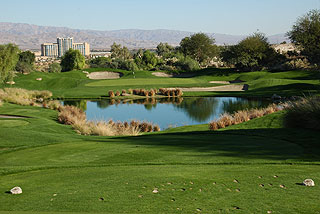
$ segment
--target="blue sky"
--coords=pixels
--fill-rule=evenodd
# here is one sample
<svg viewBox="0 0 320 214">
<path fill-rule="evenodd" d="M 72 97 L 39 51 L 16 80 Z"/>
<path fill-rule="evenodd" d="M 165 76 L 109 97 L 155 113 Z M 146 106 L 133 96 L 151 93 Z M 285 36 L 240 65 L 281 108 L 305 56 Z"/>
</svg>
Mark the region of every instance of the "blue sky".
<svg viewBox="0 0 320 214">
<path fill-rule="evenodd" d="M 242 35 L 248 35 L 258 30 L 269 35 L 287 32 L 295 22 L 297 18 L 312 9 L 320 9 L 320 0 L 0 0 L 0 22 L 7 22 L 24 23 L 49 26 L 58 26 L 82 29 L 105 30 L 132 29 L 167 29 L 197 32 L 220 33 Z"/>
</svg>

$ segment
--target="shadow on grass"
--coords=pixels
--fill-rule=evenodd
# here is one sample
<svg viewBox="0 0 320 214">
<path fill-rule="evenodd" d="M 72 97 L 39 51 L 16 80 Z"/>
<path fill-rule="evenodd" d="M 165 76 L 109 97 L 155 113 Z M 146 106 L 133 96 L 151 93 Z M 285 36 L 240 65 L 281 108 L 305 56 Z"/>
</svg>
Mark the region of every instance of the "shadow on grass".
<svg viewBox="0 0 320 214">
<path fill-rule="evenodd" d="M 199 152 L 198 156 L 214 156 L 235 157 L 251 159 L 258 159 L 273 160 L 277 161 L 282 160 L 309 161 L 311 162 L 320 161 L 320 153 L 319 144 L 320 134 L 312 131 L 305 131 L 302 133 L 297 133 L 297 129 L 242 129 L 240 130 L 212 131 L 182 132 L 180 133 L 170 133 L 156 134 L 133 137 L 113 138 L 116 142 L 137 145 L 141 147 L 145 146 L 152 147 L 160 147 L 165 150 L 171 151 L 173 149 L 178 152 L 191 151 Z"/>
</svg>

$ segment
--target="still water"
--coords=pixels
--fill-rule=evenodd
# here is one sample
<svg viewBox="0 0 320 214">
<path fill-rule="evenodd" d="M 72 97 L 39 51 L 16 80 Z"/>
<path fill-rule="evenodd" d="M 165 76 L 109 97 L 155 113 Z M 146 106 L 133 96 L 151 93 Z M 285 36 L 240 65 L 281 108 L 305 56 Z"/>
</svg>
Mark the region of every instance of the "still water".
<svg viewBox="0 0 320 214">
<path fill-rule="evenodd" d="M 115 121 L 128 121 L 135 120 L 152 122 L 159 125 L 162 130 L 171 127 L 175 127 L 187 125 L 205 124 L 217 118 L 225 112 L 232 113 L 238 110 L 250 108 L 264 107 L 271 103 L 267 100 L 262 100 L 231 97 L 198 97 L 196 98 L 177 98 L 155 99 L 131 100 L 109 100 L 89 101 L 85 100 L 73 101 L 64 101 L 64 105 L 76 105 L 85 111 L 88 120 L 107 120 L 111 119 Z"/>
</svg>

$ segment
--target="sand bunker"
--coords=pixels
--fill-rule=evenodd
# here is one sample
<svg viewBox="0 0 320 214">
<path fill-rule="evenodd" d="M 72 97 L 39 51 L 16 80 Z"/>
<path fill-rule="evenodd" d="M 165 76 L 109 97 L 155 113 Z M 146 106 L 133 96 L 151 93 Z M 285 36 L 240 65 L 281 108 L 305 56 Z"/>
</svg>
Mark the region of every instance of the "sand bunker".
<svg viewBox="0 0 320 214">
<path fill-rule="evenodd" d="M 172 74 L 168 74 L 163 72 L 153 72 L 152 75 L 159 77 L 173 77 L 173 75 Z"/>
<path fill-rule="evenodd" d="M 200 87 L 182 88 L 178 88 L 176 89 L 180 89 L 185 92 L 189 92 L 206 91 L 221 91 L 219 92 L 226 91 L 247 91 L 249 87 L 247 84 L 243 84 L 245 85 L 227 85 L 212 87 Z"/>
<path fill-rule="evenodd" d="M 4 118 L 15 119 L 28 118 L 28 117 L 21 116 L 11 115 L 0 115 L 0 118 Z"/>
<path fill-rule="evenodd" d="M 230 84 L 230 82 L 228 81 L 211 81 L 208 83 L 217 84 Z"/>
<path fill-rule="evenodd" d="M 113 72 L 109 72 L 105 71 L 107 72 L 93 72 L 87 75 L 88 78 L 91 79 L 117 79 L 121 77 L 122 76 L 121 73 Z"/>
</svg>

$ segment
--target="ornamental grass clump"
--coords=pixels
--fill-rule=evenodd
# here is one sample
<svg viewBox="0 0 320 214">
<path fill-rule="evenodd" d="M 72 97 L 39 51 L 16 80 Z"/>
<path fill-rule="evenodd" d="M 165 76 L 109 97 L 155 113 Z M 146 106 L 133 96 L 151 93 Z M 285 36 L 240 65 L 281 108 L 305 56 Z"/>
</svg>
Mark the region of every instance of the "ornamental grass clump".
<svg viewBox="0 0 320 214">
<path fill-rule="evenodd" d="M 306 97 L 294 102 L 289 102 L 286 108 L 286 112 L 284 122 L 285 120 L 285 126 L 295 128 L 305 128 L 309 129 L 320 130 L 320 97 L 318 96 L 312 96 L 310 97 Z"/>
<path fill-rule="evenodd" d="M 86 120 L 86 116 L 84 112 L 80 109 L 74 106 L 73 106 L 65 105 L 67 106 L 62 106 L 59 108 L 58 121 L 63 124 L 70 125 L 77 123 L 85 122 Z"/>
<path fill-rule="evenodd" d="M 51 98 L 52 94 L 50 91 L 45 91 L 29 90 L 18 88 L 3 88 L 5 89 L 0 89 L 0 99 L 6 102 L 7 102 L 20 105 L 27 105 L 42 106 L 42 103 L 50 98 Z"/>
<path fill-rule="evenodd" d="M 111 89 L 108 93 L 109 97 L 112 98 L 116 95 L 114 93 Z"/>
<path fill-rule="evenodd" d="M 86 135 L 110 136 L 127 135 L 137 135 L 141 133 L 141 132 L 145 132 L 160 131 L 160 129 L 157 125 L 153 126 L 152 123 L 135 121 L 134 120 L 129 123 L 127 122 L 115 122 L 111 120 L 107 121 L 87 121 L 85 113 L 80 109 L 74 106 L 60 106 L 59 108 L 58 121 L 63 124 L 71 125 L 79 134 Z"/>
<path fill-rule="evenodd" d="M 283 109 L 282 107 L 275 104 L 272 104 L 268 106 L 269 107 L 258 109 L 244 110 L 240 110 L 232 114 L 225 113 L 220 116 L 220 118 L 215 121 L 210 122 L 209 125 L 209 129 L 212 130 L 216 130 L 227 127 L 233 125 L 239 124 L 245 122 L 246 122 L 252 119 L 261 117 L 265 115 L 273 113 L 279 111 Z"/>
</svg>

